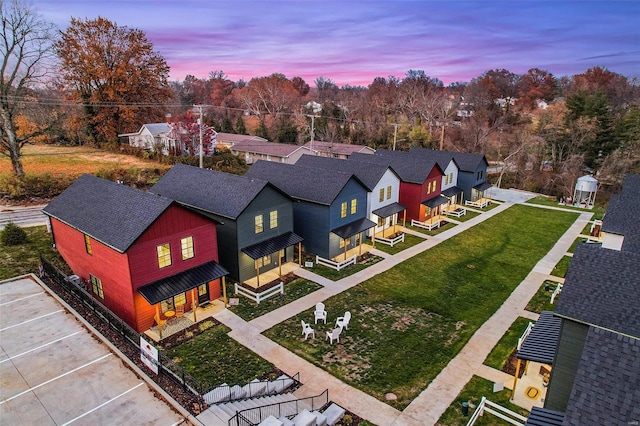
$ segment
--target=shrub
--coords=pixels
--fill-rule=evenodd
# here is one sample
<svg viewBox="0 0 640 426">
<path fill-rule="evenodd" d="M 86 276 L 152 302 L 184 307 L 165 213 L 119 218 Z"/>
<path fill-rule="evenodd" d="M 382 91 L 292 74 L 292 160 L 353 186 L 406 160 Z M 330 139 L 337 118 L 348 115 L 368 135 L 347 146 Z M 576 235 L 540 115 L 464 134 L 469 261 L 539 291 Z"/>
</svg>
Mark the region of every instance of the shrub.
<svg viewBox="0 0 640 426">
<path fill-rule="evenodd" d="M 0 194 L 10 199 L 24 199 L 32 197 L 43 198 L 51 198 L 57 196 L 69 186 L 78 176 L 54 176 L 49 173 L 34 175 L 29 173 L 21 179 L 14 175 L 4 176 L 0 177 Z"/>
<path fill-rule="evenodd" d="M 3 245 L 9 246 L 14 245 L 19 245 L 23 244 L 27 242 L 27 235 L 25 231 L 20 227 L 12 222 L 9 222 L 4 228 L 1 232 L 0 238 Z"/>
</svg>

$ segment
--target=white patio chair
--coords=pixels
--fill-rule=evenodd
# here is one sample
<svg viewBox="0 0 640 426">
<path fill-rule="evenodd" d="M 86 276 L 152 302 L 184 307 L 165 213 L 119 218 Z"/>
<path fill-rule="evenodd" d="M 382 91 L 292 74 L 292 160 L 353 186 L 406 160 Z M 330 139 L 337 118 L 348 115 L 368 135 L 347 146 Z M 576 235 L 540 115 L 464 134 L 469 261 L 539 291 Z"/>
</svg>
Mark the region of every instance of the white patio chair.
<svg viewBox="0 0 640 426">
<path fill-rule="evenodd" d="M 331 331 L 332 332 L 327 331 L 325 340 L 330 338 L 330 343 L 331 345 L 335 339 L 339 344 L 339 337 L 341 333 L 342 329 L 343 328 L 338 327 Z"/>
<path fill-rule="evenodd" d="M 316 325 L 318 320 L 322 320 L 326 325 L 327 313 L 325 310 L 325 305 L 321 302 L 316 304 L 315 312 L 314 313 L 315 319 L 315 323 Z"/>
<path fill-rule="evenodd" d="M 351 314 L 350 311 L 346 311 L 343 317 L 337 317 L 335 327 L 338 327 L 348 329 L 348 326 L 351 318 Z"/>
<path fill-rule="evenodd" d="M 313 335 L 313 338 L 315 338 L 315 332 L 313 328 L 312 329 L 309 323 L 305 323 L 302 319 L 301 323 L 302 325 L 302 333 L 305 337 L 305 339 L 306 341 L 309 335 Z"/>
</svg>

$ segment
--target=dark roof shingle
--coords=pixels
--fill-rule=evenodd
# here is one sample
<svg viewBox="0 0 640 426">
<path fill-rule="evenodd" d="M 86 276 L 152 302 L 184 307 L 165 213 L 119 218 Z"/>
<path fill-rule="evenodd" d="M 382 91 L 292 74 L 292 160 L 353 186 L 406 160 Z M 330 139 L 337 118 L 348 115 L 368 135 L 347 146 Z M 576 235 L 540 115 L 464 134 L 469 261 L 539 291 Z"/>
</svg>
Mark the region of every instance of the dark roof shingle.
<svg viewBox="0 0 640 426">
<path fill-rule="evenodd" d="M 435 159 L 411 154 L 412 153 L 401 151 L 392 151 L 380 149 L 374 155 L 358 153 L 354 153 L 349 159 L 351 161 L 362 161 L 390 166 L 404 182 L 423 184 L 435 166 L 443 173 L 442 169 L 437 163 Z"/>
<path fill-rule="evenodd" d="M 136 240 L 172 203 L 170 199 L 125 186 L 90 175 L 84 174 L 43 209 L 44 213 L 59 220 L 120 252 L 124 253 Z"/>
<path fill-rule="evenodd" d="M 385 173 L 390 167 L 387 165 L 368 162 L 365 160 L 355 162 L 344 159 L 333 158 L 310 155 L 303 155 L 297 160 L 296 165 L 307 167 L 314 167 L 346 173 L 351 173 L 360 179 L 362 183 L 366 186 L 369 191 L 373 190 Z M 370 154 L 364 154 L 370 157 Z"/>
</svg>

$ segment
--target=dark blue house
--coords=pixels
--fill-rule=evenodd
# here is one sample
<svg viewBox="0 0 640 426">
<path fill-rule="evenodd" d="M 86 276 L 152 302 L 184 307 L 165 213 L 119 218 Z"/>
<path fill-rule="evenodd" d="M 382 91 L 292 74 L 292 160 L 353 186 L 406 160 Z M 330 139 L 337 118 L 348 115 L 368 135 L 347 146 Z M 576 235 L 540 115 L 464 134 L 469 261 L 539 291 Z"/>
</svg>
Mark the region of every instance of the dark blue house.
<svg viewBox="0 0 640 426">
<path fill-rule="evenodd" d="M 317 168 L 262 161 L 257 161 L 247 173 L 246 177 L 268 181 L 290 196 L 294 201 L 293 207 L 294 215 L 294 232 L 304 238 L 305 252 L 314 254 L 328 260 L 345 260 L 340 255 L 346 256 L 347 250 L 359 246 L 364 240 L 366 231 L 376 224 L 367 218 L 367 190 L 360 180 L 352 174 Z"/>
<path fill-rule="evenodd" d="M 228 270 L 231 277 L 242 282 L 258 276 L 257 284 L 260 285 L 259 275 L 294 260 L 294 249 L 303 239 L 294 232 L 292 200 L 282 191 L 265 180 L 257 179 L 183 165 L 176 165 L 153 186 L 150 191 L 177 201 L 184 206 L 214 219 L 218 222 L 218 246 L 220 262 Z"/>
</svg>

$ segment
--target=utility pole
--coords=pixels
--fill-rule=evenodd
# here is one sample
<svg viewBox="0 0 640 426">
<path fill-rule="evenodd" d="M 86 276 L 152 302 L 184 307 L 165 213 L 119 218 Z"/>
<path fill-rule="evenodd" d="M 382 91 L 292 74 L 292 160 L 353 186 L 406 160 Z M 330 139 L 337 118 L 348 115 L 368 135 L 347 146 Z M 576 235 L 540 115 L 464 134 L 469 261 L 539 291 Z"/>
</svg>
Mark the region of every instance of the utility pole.
<svg viewBox="0 0 640 426">
<path fill-rule="evenodd" d="M 202 129 L 203 121 L 203 110 L 202 105 L 194 105 L 195 108 L 198 108 L 199 114 L 199 118 L 198 122 L 199 126 L 199 167 L 203 169 L 203 133 Z"/>
<path fill-rule="evenodd" d="M 315 134 L 315 118 L 319 118 L 319 116 L 313 115 L 308 115 L 311 119 L 311 133 L 310 148 L 313 154 L 314 132 Z"/>
<path fill-rule="evenodd" d="M 396 150 L 397 134 L 398 123 L 392 123 L 392 124 L 394 127 L 394 137 L 393 148 L 394 152 Z"/>
</svg>

